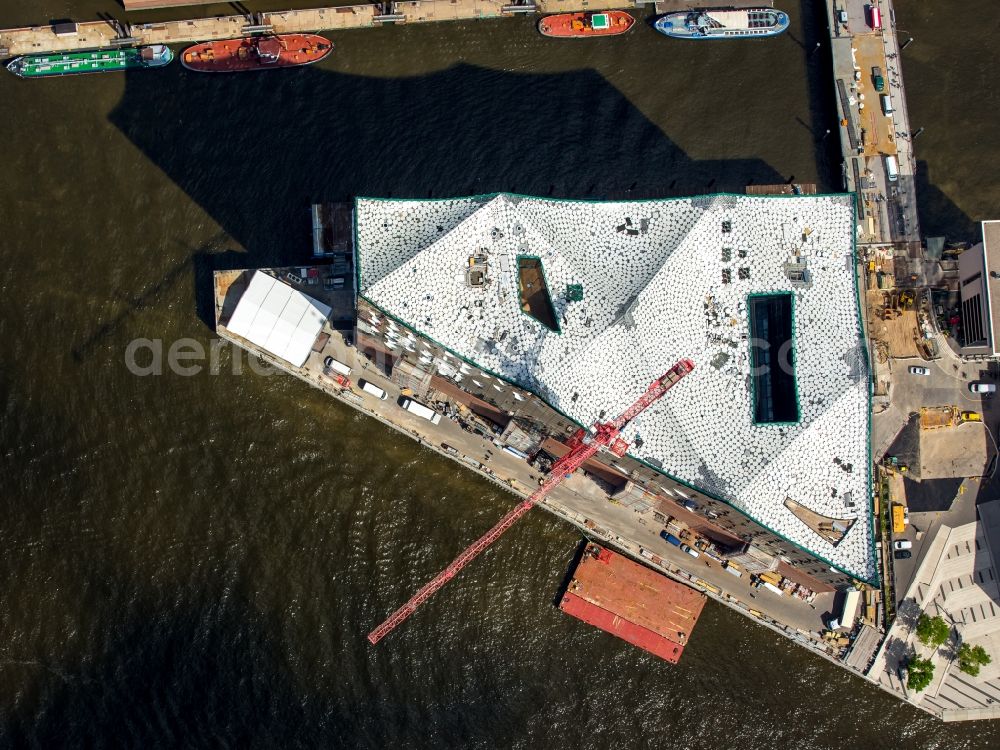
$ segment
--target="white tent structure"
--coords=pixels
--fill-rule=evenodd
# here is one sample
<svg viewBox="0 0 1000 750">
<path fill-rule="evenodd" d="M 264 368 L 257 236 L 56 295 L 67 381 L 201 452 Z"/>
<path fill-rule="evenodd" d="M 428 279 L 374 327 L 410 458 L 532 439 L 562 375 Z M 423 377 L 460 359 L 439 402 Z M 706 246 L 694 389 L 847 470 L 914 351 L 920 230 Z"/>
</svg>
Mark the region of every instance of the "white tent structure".
<svg viewBox="0 0 1000 750">
<path fill-rule="evenodd" d="M 231 332 L 247 340 L 295 366 L 303 366 L 331 311 L 330 307 L 296 290 L 287 284 L 265 273 L 257 271 L 252 274 L 248 287 L 240 299 L 226 328 Z"/>
</svg>

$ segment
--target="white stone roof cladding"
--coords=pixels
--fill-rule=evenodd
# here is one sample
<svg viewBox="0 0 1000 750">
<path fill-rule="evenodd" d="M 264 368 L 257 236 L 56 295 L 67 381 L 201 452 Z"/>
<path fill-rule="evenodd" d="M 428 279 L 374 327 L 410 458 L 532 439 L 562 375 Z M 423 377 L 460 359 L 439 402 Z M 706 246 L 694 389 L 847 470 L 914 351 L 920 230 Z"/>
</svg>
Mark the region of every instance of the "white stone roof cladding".
<svg viewBox="0 0 1000 750">
<path fill-rule="evenodd" d="M 735 505 L 772 530 L 860 578 L 875 579 L 869 496 L 867 360 L 860 337 L 852 251 L 853 203 L 850 196 L 753 197 L 725 196 L 656 201 L 590 203 L 500 196 L 448 201 L 359 201 L 357 208 L 360 291 L 372 303 L 463 357 L 533 391 L 582 424 L 591 424 L 603 410 L 609 419 L 624 409 L 679 357 L 692 357 L 697 368 L 684 382 L 627 428 L 631 456 L 660 463 L 664 472 Z M 751 405 L 748 295 L 791 291 L 794 302 L 794 354 L 801 421 L 788 425 L 754 425 Z M 540 256 L 561 332 L 552 332 L 520 310 L 517 286 L 517 255 Z M 808 528 L 783 505 L 786 496 L 828 517 L 858 519 L 836 547 Z M 470 254 L 487 254 L 489 284 L 481 289 L 467 286 L 464 274 Z M 791 259 L 808 263 L 812 287 L 794 290 L 782 266 Z M 584 301 L 567 302 L 566 285 L 583 284 Z M 722 283 L 722 268 L 731 269 L 731 283 Z M 749 279 L 739 279 L 739 268 L 749 269 Z M 723 260 L 722 248 L 731 248 L 731 260 Z"/>
</svg>

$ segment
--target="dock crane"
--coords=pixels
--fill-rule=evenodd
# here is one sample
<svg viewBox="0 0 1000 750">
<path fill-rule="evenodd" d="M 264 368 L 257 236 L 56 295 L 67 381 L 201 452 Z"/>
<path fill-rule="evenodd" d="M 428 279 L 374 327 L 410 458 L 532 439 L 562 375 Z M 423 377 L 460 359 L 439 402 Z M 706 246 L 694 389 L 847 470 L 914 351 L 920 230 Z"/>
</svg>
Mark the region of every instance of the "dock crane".
<svg viewBox="0 0 1000 750">
<path fill-rule="evenodd" d="M 519 519 L 603 447 L 618 456 L 624 455 L 629 445 L 619 437 L 621 430 L 633 419 L 644 411 L 693 370 L 695 364 L 689 359 L 681 359 L 661 377 L 651 383 L 643 395 L 616 419 L 611 422 L 597 422 L 591 430 L 580 428 L 566 443 L 570 450 L 553 464 L 549 477 L 531 496 L 513 508 L 491 529 L 467 548 L 449 565 L 367 636 L 370 643 L 375 645 L 410 616 L 415 610 L 497 539 Z"/>
</svg>

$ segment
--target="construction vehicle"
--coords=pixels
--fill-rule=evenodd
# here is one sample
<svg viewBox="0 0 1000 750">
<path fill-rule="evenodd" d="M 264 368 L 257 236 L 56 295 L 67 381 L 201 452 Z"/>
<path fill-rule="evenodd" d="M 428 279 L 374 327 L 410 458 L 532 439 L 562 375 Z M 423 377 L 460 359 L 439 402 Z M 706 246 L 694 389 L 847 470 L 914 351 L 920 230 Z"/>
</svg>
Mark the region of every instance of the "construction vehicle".
<svg viewBox="0 0 1000 750">
<path fill-rule="evenodd" d="M 367 638 L 372 645 L 376 644 L 410 616 L 416 609 L 498 538 L 520 518 L 600 450 L 604 449 L 619 457 L 625 454 L 629 446 L 619 435 L 625 426 L 663 396 L 669 390 L 694 369 L 694 363 L 689 359 L 681 359 L 661 377 L 653 381 L 639 399 L 612 422 L 598 422 L 589 430 L 581 428 L 568 440 L 569 452 L 555 462 L 547 480 L 533 494 L 510 511 L 491 529 L 462 552 L 450 565 L 424 586 L 409 600 L 380 625 L 368 634 Z"/>
<path fill-rule="evenodd" d="M 905 532 L 906 518 L 906 508 L 902 505 L 898 503 L 893 503 L 891 508 L 892 514 L 892 530 L 893 534 L 901 534 Z"/>
<path fill-rule="evenodd" d="M 972 411 L 962 411 L 960 414 L 960 419 L 962 423 L 969 422 L 982 422 L 982 417 L 980 413 Z"/>
<path fill-rule="evenodd" d="M 875 91 L 881 93 L 884 89 L 884 80 L 880 66 L 873 66 L 871 71 L 873 86 Z"/>
<path fill-rule="evenodd" d="M 904 473 L 908 471 L 908 465 L 900 462 L 898 456 L 886 455 L 883 459 L 882 463 L 885 468 L 892 470 L 899 471 L 900 473 Z"/>
</svg>

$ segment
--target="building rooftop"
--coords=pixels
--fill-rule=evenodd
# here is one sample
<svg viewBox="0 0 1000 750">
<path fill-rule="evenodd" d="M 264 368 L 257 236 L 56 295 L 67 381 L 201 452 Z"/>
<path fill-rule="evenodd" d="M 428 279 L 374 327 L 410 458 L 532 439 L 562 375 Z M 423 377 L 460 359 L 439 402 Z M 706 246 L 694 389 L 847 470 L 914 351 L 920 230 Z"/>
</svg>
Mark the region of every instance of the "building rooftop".
<svg viewBox="0 0 1000 750">
<path fill-rule="evenodd" d="M 904 693 L 900 678 L 900 666 L 912 650 L 931 659 L 935 666 L 934 679 L 925 691 L 907 694 L 908 699 L 946 720 L 1000 718 L 1000 594 L 998 555 L 1000 548 L 1000 501 L 993 500 L 976 506 L 978 521 L 955 527 L 939 525 L 927 546 L 889 632 L 869 673 L 868 678 L 896 692 Z M 916 625 L 922 613 L 945 618 L 962 643 L 982 646 L 994 659 L 975 676 L 962 673 L 954 656 L 954 639 L 940 649 L 930 649 L 921 645 L 916 636 Z"/>
<path fill-rule="evenodd" d="M 433 201 L 359 200 L 356 208 L 359 291 L 373 305 L 495 377 L 537 394 L 581 425 L 618 415 L 679 358 L 690 357 L 697 365 L 691 376 L 626 428 L 629 454 L 667 475 L 733 505 L 772 530 L 858 578 L 876 578 L 870 511 L 869 372 L 859 321 L 853 252 L 854 208 L 851 196 L 720 196 L 631 202 L 577 202 L 499 195 Z M 447 358 L 432 363 L 437 373 L 461 384 L 469 369 Z M 751 348 L 754 335 L 774 343 Z M 547 294 L 551 320 L 537 297 Z M 779 346 L 782 330 L 792 345 Z"/>
<path fill-rule="evenodd" d="M 1000 219 L 981 222 L 984 251 L 986 277 L 984 285 L 987 290 L 987 303 L 989 307 L 989 343 L 994 354 L 1000 353 L 1000 293 Z"/>
</svg>

